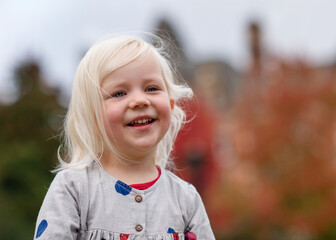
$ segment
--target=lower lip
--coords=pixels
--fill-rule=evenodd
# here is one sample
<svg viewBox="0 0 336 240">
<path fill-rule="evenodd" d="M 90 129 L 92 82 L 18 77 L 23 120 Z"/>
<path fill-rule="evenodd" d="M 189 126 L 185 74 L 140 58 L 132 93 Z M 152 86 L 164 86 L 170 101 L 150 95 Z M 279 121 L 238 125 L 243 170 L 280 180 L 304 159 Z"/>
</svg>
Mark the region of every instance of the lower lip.
<svg viewBox="0 0 336 240">
<path fill-rule="evenodd" d="M 135 129 L 140 131 L 144 131 L 149 129 L 156 121 L 154 121 L 150 123 L 145 125 L 137 126 L 128 126 L 132 129 Z"/>
</svg>

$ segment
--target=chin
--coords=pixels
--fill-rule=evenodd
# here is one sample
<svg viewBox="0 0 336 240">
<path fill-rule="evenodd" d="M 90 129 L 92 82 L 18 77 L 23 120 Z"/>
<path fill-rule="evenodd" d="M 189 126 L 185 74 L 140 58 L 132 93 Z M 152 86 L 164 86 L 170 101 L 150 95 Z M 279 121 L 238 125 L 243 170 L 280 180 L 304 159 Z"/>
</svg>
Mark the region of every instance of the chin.
<svg viewBox="0 0 336 240">
<path fill-rule="evenodd" d="M 135 149 L 137 151 L 143 152 L 144 151 L 153 151 L 151 150 L 156 149 L 157 145 L 156 143 L 156 145 L 150 144 L 140 144 L 142 145 L 137 145 L 132 148 Z"/>
<path fill-rule="evenodd" d="M 150 152 L 154 150 L 156 150 L 156 149 L 158 145 L 158 143 L 155 143 L 155 144 L 152 142 L 147 144 L 142 142 L 143 143 L 138 144 L 130 145 L 130 149 L 134 149 L 137 152 Z"/>
</svg>

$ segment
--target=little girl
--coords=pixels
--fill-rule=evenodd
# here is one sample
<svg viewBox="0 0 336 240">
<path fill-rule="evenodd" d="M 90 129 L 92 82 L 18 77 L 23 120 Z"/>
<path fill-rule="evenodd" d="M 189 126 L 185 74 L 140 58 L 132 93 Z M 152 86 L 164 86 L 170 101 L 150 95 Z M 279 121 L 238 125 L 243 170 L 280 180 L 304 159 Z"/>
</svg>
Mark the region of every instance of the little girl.
<svg viewBox="0 0 336 240">
<path fill-rule="evenodd" d="M 60 165 L 57 174 L 46 195 L 38 216 L 34 239 L 83 239 L 87 240 L 138 239 L 215 239 L 202 201 L 195 188 L 165 169 L 169 163 L 169 157 L 175 138 L 185 119 L 184 111 L 178 105 L 180 99 L 192 97 L 192 91 L 188 86 L 177 83 L 172 68 L 158 44 L 150 44 L 139 38 L 128 36 L 121 36 L 98 43 L 89 50 L 79 65 L 75 78 L 71 100 L 65 122 L 64 137 L 65 159 L 60 158 Z"/>
</svg>

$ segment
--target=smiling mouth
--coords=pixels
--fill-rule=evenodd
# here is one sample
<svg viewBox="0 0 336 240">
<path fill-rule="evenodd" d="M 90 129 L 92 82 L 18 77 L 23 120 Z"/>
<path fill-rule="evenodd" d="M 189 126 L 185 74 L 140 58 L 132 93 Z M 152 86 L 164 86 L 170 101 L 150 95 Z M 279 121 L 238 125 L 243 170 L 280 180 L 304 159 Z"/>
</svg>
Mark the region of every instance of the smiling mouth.
<svg viewBox="0 0 336 240">
<path fill-rule="evenodd" d="M 152 123 L 156 120 L 154 119 L 139 119 L 141 120 L 137 120 L 132 122 L 126 125 L 129 126 L 134 127 L 147 125 Z"/>
</svg>

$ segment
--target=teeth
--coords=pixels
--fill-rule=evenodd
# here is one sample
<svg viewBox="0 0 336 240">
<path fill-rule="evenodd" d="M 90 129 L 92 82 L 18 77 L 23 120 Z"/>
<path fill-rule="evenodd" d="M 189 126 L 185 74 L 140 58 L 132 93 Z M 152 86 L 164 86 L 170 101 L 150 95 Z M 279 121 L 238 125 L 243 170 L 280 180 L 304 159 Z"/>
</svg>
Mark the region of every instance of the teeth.
<svg viewBox="0 0 336 240">
<path fill-rule="evenodd" d="M 140 124 L 145 123 L 151 120 L 152 119 L 142 119 L 135 121 L 131 122 L 131 124 Z"/>
</svg>

